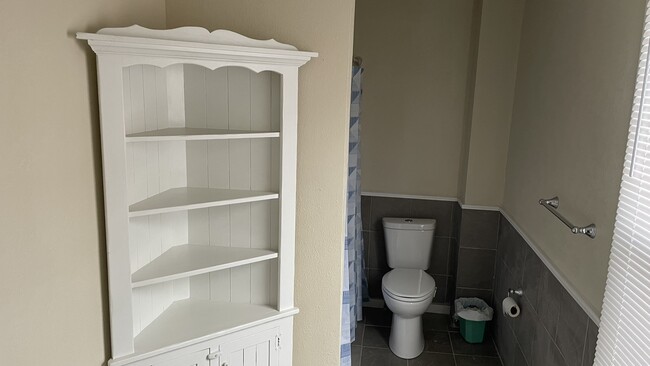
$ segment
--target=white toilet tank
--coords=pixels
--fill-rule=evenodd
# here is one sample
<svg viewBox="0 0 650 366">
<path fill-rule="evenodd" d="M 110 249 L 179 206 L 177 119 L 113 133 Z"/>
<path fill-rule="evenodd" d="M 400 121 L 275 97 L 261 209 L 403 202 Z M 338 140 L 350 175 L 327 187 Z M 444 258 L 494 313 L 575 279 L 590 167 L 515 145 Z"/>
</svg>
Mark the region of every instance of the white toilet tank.
<svg viewBox="0 0 650 366">
<path fill-rule="evenodd" d="M 436 221 L 433 219 L 423 219 L 395 218 L 385 217 L 382 220 L 384 230 L 388 264 L 390 268 L 403 268 L 420 269 L 425 270 L 429 268 Z"/>
</svg>

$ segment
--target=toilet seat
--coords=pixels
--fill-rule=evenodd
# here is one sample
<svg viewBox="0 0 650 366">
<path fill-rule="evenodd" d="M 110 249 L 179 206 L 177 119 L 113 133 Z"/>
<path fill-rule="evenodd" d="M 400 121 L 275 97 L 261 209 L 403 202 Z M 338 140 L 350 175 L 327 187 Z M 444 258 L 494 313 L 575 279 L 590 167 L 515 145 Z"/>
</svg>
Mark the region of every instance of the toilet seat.
<svg viewBox="0 0 650 366">
<path fill-rule="evenodd" d="M 402 300 L 412 302 L 426 299 L 433 295 L 436 288 L 434 279 L 427 273 L 420 269 L 406 269 L 399 268 L 389 271 L 382 279 L 382 288 L 385 293 L 396 300 Z"/>
</svg>

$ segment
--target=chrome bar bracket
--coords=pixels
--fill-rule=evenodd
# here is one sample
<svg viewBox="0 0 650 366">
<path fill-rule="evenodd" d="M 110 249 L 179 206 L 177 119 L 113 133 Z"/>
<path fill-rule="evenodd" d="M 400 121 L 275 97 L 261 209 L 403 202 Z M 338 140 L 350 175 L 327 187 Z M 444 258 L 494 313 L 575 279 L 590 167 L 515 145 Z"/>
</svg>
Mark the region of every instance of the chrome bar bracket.
<svg viewBox="0 0 650 366">
<path fill-rule="evenodd" d="M 543 206 L 548 210 L 556 217 L 566 225 L 570 229 L 573 234 L 583 234 L 593 239 L 596 237 L 596 228 L 595 224 L 591 224 L 586 226 L 580 227 L 573 224 L 556 210 L 559 208 L 559 199 L 557 196 L 549 199 L 540 199 L 539 204 Z"/>
</svg>

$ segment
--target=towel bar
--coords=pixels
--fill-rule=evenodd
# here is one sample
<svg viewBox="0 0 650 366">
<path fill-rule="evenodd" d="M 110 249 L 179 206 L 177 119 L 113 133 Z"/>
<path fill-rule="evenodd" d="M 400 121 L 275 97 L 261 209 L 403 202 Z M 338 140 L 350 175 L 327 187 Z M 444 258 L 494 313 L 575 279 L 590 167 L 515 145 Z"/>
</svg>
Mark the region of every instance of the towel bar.
<svg viewBox="0 0 650 366">
<path fill-rule="evenodd" d="M 557 196 L 550 199 L 540 199 L 539 204 L 543 206 L 547 209 L 570 229 L 573 234 L 582 234 L 586 235 L 592 239 L 596 237 L 596 228 L 595 224 L 591 224 L 587 226 L 581 227 L 573 225 L 572 223 L 557 211 L 557 209 L 559 206 L 559 199 Z"/>
</svg>

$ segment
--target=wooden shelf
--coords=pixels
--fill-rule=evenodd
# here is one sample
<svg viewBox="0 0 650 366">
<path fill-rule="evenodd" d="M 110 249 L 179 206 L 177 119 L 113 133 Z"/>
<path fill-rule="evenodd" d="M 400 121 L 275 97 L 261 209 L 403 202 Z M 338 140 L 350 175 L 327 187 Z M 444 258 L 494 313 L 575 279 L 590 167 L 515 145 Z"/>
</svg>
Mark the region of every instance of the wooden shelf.
<svg viewBox="0 0 650 366">
<path fill-rule="evenodd" d="M 173 188 L 133 204 L 129 206 L 129 217 L 135 217 L 186 210 L 238 204 L 252 202 L 275 199 L 279 197 L 278 193 L 254 191 L 205 188 L 195 188 L 187 187 L 185 188 Z"/>
<path fill-rule="evenodd" d="M 196 245 L 180 245 L 170 249 L 154 260 L 137 271 L 132 276 L 132 287 L 135 288 L 216 271 L 277 258 L 278 252 L 262 249 L 225 247 Z"/>
<path fill-rule="evenodd" d="M 126 142 L 140 142 L 163 141 L 169 141 L 178 140 L 183 141 L 200 140 L 245 139 L 268 138 L 276 138 L 280 136 L 280 132 L 268 131 L 256 131 L 234 130 L 199 128 L 165 128 L 167 129 L 156 130 L 126 135 Z"/>
<path fill-rule="evenodd" d="M 262 305 L 217 302 L 206 300 L 188 299 L 175 302 L 147 327 L 134 339 L 135 355 L 140 355 L 136 359 L 145 357 L 183 347 L 271 321 L 297 314 L 299 309 L 294 308 L 283 311 L 279 311 L 273 307 Z M 128 357 L 133 360 L 133 356 Z"/>
</svg>

